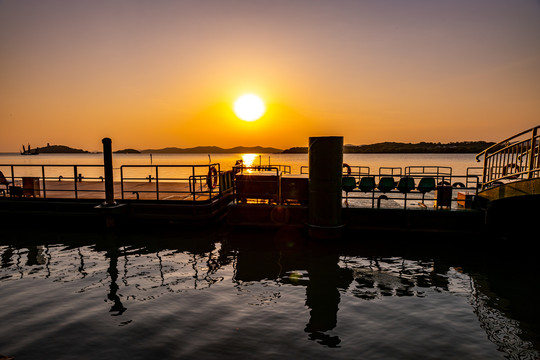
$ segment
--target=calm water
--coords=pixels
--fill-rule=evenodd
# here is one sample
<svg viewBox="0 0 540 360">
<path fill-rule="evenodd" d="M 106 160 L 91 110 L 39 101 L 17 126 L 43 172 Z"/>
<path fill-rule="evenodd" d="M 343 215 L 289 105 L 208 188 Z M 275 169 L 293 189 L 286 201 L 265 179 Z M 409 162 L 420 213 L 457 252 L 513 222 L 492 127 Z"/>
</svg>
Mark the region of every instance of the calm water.
<svg viewBox="0 0 540 360">
<path fill-rule="evenodd" d="M 144 165 L 149 167 L 124 169 L 124 178 L 135 178 L 144 179 L 150 175 L 156 177 L 155 169 L 149 165 L 208 165 L 210 161 L 214 163 L 219 163 L 221 170 L 230 170 L 238 159 L 243 159 L 246 164 L 250 162 L 254 165 L 264 165 L 271 164 L 290 165 L 292 173 L 301 173 L 301 166 L 308 166 L 308 154 L 176 154 L 121 154 L 113 154 L 114 177 L 120 180 L 120 165 Z M 407 166 L 442 166 L 451 167 L 454 175 L 465 175 L 468 168 L 481 166 L 482 164 L 475 161 L 474 154 L 344 154 L 344 161 L 352 166 L 370 167 L 370 174 L 378 174 L 381 167 L 398 167 L 403 169 Z M 103 165 L 103 154 L 42 154 L 35 156 L 23 156 L 16 154 L 0 154 L 0 169 L 8 178 L 11 174 L 10 164 L 25 165 L 46 165 L 45 176 L 54 178 L 62 175 L 65 179 L 73 178 L 74 169 L 70 167 L 56 167 L 51 165 L 79 165 L 76 171 L 86 179 L 97 178 L 104 175 L 102 167 L 93 167 L 84 165 Z M 192 175 L 192 168 L 160 168 L 159 173 L 160 178 L 171 177 L 181 177 L 186 178 Z M 42 167 L 23 167 L 17 166 L 14 171 L 16 177 L 29 176 L 42 177 Z M 208 168 L 204 167 L 195 170 L 195 175 L 206 175 Z M 475 169 L 473 174 L 481 174 L 481 170 Z M 465 182 L 464 178 L 455 180 Z"/>
<path fill-rule="evenodd" d="M 210 229 L 145 229 L 104 232 L 68 230 L 10 230 L 4 223 L 1 241 L 0 296 L 2 300 L 0 339 L 0 353 L 22 359 L 203 359 L 221 358 L 294 359 L 300 358 L 373 359 L 537 359 L 540 349 L 538 315 L 538 267 L 509 255 L 472 250 L 470 243 L 479 239 L 449 239 L 444 236 L 422 238 L 401 235 L 392 239 L 390 234 L 349 234 L 347 242 L 332 244 L 309 241 L 298 229 L 259 232 L 234 230 L 223 224 Z M 435 240 L 453 245 L 438 248 L 431 245 Z"/>
<path fill-rule="evenodd" d="M 239 231 L 222 224 L 203 229 L 166 228 L 101 230 L 56 228 L 38 229 L 14 229 L 0 219 L 0 325 L 0 354 L 14 356 L 18 359 L 230 359 L 245 358 L 268 359 L 357 359 L 536 359 L 540 357 L 539 272 L 536 259 L 516 243 L 516 239 L 465 237 L 453 238 L 445 234 L 425 235 L 374 233 L 347 234 L 345 242 L 331 244 L 309 241 L 302 230 L 285 228 L 275 231 Z M 473 155 L 363 155 L 344 155 L 348 164 L 367 166 L 375 173 L 380 166 L 430 165 L 452 166 L 457 173 L 469 166 L 476 166 Z M 0 163 L 100 164 L 101 155 L 0 156 Z M 208 163 L 208 154 L 196 155 L 153 155 L 153 164 Z M 270 155 L 270 162 L 291 165 L 294 173 L 307 163 L 307 155 Z M 149 162 L 149 155 L 116 155 L 115 165 Z M 212 161 L 231 167 L 240 155 L 211 155 Z M 267 164 L 268 155 L 260 155 L 260 163 Z"/>
</svg>

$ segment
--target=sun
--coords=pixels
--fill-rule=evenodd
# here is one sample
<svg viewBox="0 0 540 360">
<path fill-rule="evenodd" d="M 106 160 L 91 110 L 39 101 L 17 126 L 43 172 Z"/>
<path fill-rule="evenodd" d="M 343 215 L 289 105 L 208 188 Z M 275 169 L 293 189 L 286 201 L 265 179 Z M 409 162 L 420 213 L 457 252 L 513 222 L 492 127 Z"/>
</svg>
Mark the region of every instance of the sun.
<svg viewBox="0 0 540 360">
<path fill-rule="evenodd" d="M 256 120 L 263 116 L 266 110 L 265 105 L 263 101 L 259 96 L 252 94 L 244 94 L 237 99 L 234 104 L 234 111 L 237 117 L 242 120 L 251 122 Z"/>
</svg>

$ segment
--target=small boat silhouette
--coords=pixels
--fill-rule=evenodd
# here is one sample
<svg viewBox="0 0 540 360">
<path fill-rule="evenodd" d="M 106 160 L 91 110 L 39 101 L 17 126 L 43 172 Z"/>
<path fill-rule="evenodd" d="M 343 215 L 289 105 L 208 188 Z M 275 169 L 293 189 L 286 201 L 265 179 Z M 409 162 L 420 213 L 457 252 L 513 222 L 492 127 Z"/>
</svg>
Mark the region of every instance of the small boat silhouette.
<svg viewBox="0 0 540 360">
<path fill-rule="evenodd" d="M 28 148 L 26 149 L 24 145 L 22 145 L 23 149 L 20 153 L 22 155 L 38 155 L 39 153 L 37 149 L 31 149 L 30 144 L 28 144 Z"/>
</svg>

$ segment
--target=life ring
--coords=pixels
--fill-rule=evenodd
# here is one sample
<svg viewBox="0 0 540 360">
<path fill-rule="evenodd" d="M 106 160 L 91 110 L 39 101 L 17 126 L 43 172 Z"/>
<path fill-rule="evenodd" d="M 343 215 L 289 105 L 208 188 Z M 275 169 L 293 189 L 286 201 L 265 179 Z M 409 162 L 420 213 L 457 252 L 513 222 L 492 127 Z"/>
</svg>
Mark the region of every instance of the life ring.
<svg viewBox="0 0 540 360">
<path fill-rule="evenodd" d="M 455 182 L 452 186 L 452 187 L 457 188 L 463 188 L 466 186 L 461 182 Z"/>
<path fill-rule="evenodd" d="M 347 175 L 351 175 L 351 168 L 347 163 L 343 163 L 343 168 L 346 168 L 346 171 Z"/>
<path fill-rule="evenodd" d="M 216 168 L 213 166 L 212 165 L 209 169 L 206 180 L 207 187 L 212 189 L 216 188 L 218 180 L 218 174 Z"/>
</svg>

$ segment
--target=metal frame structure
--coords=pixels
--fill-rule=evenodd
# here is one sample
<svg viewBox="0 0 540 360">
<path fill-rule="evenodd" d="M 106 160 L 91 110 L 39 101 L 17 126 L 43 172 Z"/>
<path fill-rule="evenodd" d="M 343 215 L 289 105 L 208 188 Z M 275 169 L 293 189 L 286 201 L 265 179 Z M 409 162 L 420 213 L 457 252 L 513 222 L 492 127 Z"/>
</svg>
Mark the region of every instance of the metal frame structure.
<svg viewBox="0 0 540 360">
<path fill-rule="evenodd" d="M 481 157 L 483 156 L 482 190 L 507 182 L 517 181 L 536 178 L 540 177 L 540 125 L 539 125 L 512 136 L 493 145 L 476 155 L 476 159 L 479 163 Z"/>
<path fill-rule="evenodd" d="M 10 176 L 13 187 L 18 181 L 22 182 L 23 178 L 28 177 L 37 178 L 41 180 L 41 190 L 43 193 L 43 198 L 47 198 L 47 191 L 46 180 L 73 181 L 73 189 L 61 189 L 49 190 L 52 192 L 73 192 L 76 200 L 80 192 L 85 190 L 79 189 L 78 184 L 82 179 L 89 180 L 98 180 L 101 182 L 105 181 L 103 176 L 95 177 L 89 177 L 83 176 L 80 170 L 84 168 L 103 168 L 103 165 L 80 165 L 58 164 L 49 164 L 45 165 L 33 164 L 0 164 L 0 168 L 10 168 Z M 51 168 L 73 168 L 72 172 L 73 176 L 58 175 L 58 171 L 54 176 L 50 175 L 48 177 L 45 170 Z M 39 176 L 36 176 L 35 171 L 30 171 L 31 175 L 20 175 L 16 175 L 16 170 L 20 171 L 24 168 L 37 169 L 41 169 Z M 105 189 L 94 189 L 85 191 L 100 192 L 105 193 Z"/>
</svg>

